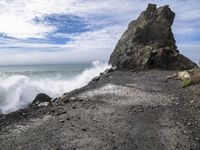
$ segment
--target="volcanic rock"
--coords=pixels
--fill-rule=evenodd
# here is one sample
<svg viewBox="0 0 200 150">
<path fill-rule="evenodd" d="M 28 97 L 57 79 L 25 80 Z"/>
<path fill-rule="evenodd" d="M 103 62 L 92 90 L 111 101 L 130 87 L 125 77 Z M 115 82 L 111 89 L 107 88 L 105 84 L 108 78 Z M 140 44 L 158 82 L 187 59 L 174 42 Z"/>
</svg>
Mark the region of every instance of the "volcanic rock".
<svg viewBox="0 0 200 150">
<path fill-rule="evenodd" d="M 117 70 L 146 70 L 151 69 L 172 70 L 180 70 L 191 69 L 198 65 L 196 64 L 178 52 L 177 48 L 171 27 L 174 21 L 175 13 L 170 9 L 168 5 L 157 8 L 155 4 L 149 4 L 146 10 L 141 13 L 137 20 L 133 21 L 129 24 L 128 29 L 124 32 L 117 45 L 109 60 L 109 64 L 116 67 Z"/>
<path fill-rule="evenodd" d="M 40 107 L 52 105 L 51 104 L 52 97 L 51 99 L 47 94 L 43 93 L 40 93 L 38 94 L 37 95 L 33 101 L 31 105 L 32 106 L 36 106 Z"/>
</svg>

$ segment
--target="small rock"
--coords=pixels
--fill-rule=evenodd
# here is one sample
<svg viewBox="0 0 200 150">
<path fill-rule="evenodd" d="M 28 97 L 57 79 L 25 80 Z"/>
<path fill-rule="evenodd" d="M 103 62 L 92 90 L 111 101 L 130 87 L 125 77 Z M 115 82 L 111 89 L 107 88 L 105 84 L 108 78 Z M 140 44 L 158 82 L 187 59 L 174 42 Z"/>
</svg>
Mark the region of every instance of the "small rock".
<svg viewBox="0 0 200 150">
<path fill-rule="evenodd" d="M 68 112 L 66 111 L 59 111 L 55 113 L 55 115 L 59 115 L 66 114 Z"/>
<path fill-rule="evenodd" d="M 70 97 L 70 101 L 74 101 L 75 99 L 75 97 Z"/>
<path fill-rule="evenodd" d="M 79 102 L 82 102 L 83 100 L 84 99 L 79 99 Z"/>
<path fill-rule="evenodd" d="M 194 100 L 190 101 L 191 104 L 195 103 L 194 102 Z"/>
<path fill-rule="evenodd" d="M 110 115 L 114 115 L 114 112 L 111 112 Z"/>
<path fill-rule="evenodd" d="M 74 106 L 73 105 L 72 109 L 76 109 L 78 107 Z"/>
<path fill-rule="evenodd" d="M 69 100 L 69 101 L 74 102 L 78 100 L 80 98 L 75 97 L 71 97 Z"/>
<path fill-rule="evenodd" d="M 167 79 L 172 79 L 177 77 L 179 75 L 176 74 L 171 75 L 167 76 Z"/>
<path fill-rule="evenodd" d="M 37 95 L 33 101 L 31 105 L 32 106 L 37 106 L 41 107 L 44 106 L 46 107 L 52 104 L 51 103 L 52 98 L 50 98 L 47 94 L 43 93 L 41 93 L 37 94 Z"/>
<path fill-rule="evenodd" d="M 60 123 L 64 123 L 65 121 L 64 120 L 60 120 Z"/>
<path fill-rule="evenodd" d="M 179 105 L 178 101 L 177 103 L 176 101 L 175 105 Z"/>
<path fill-rule="evenodd" d="M 197 141 L 200 141 L 200 138 L 199 137 L 195 137 L 196 142 Z"/>
<path fill-rule="evenodd" d="M 22 113 L 23 116 L 28 115 L 26 113 Z"/>
<path fill-rule="evenodd" d="M 191 126 L 193 124 L 190 122 L 188 122 L 188 126 Z"/>
<path fill-rule="evenodd" d="M 67 112 L 68 111 L 64 111 L 59 114 L 66 114 Z"/>
<path fill-rule="evenodd" d="M 190 79 L 191 77 L 188 71 L 183 71 L 178 73 L 178 78 L 180 78 L 182 80 Z"/>
<path fill-rule="evenodd" d="M 183 133 L 186 134 L 187 134 L 187 131 L 184 130 Z"/>
<path fill-rule="evenodd" d="M 94 81 L 98 81 L 100 78 L 100 76 L 96 76 L 98 77 L 95 77 L 91 80 Z"/>
<path fill-rule="evenodd" d="M 85 128 L 80 129 L 83 131 L 87 131 L 87 129 Z"/>
<path fill-rule="evenodd" d="M 190 137 L 188 136 L 185 137 L 188 139 L 190 139 Z"/>
<path fill-rule="evenodd" d="M 65 97 L 65 95 L 63 95 L 59 97 L 59 100 L 63 101 Z"/>
</svg>

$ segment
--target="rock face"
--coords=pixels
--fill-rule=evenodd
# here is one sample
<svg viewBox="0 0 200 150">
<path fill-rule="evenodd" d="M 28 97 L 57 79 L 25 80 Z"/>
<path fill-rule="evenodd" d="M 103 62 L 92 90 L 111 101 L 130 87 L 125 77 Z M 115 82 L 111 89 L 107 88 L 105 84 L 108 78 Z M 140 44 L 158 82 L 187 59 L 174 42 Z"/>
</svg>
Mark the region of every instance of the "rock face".
<svg viewBox="0 0 200 150">
<path fill-rule="evenodd" d="M 129 24 L 128 29 L 124 32 L 115 49 L 110 58 L 109 64 L 116 67 L 116 69 L 121 70 L 145 70 L 152 69 L 173 70 L 178 70 L 189 69 L 193 68 L 197 65 L 187 58 L 179 53 L 176 46 L 174 37 L 171 29 L 174 19 L 176 13 L 172 12 L 168 5 L 157 8 L 155 4 L 149 4 L 146 10 L 141 13 L 137 20 L 133 21 Z"/>
<path fill-rule="evenodd" d="M 51 99 L 47 94 L 43 93 L 40 93 L 38 94 L 37 95 L 33 101 L 31 105 L 32 106 L 36 106 L 40 107 L 52 105 L 51 104 L 52 97 Z"/>
</svg>

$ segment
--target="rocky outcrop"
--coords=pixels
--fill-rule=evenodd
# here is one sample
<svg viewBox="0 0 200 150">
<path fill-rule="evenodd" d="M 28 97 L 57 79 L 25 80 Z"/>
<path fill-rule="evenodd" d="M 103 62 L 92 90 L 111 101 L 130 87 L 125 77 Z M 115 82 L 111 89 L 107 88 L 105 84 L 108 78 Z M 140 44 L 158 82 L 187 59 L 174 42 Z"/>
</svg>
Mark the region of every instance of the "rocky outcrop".
<svg viewBox="0 0 200 150">
<path fill-rule="evenodd" d="M 46 106 L 46 107 L 51 105 L 51 102 L 52 98 L 50 98 L 47 94 L 43 93 L 41 93 L 37 94 L 37 95 L 33 101 L 31 105 L 31 106 L 35 106 L 42 107 Z"/>
<path fill-rule="evenodd" d="M 168 5 L 157 8 L 155 4 L 149 4 L 146 10 L 141 13 L 137 20 L 133 21 L 129 24 L 128 29 L 124 32 L 115 49 L 110 58 L 109 62 L 112 66 L 116 66 L 116 69 L 121 70 L 143 70 L 152 69 L 173 70 L 181 70 L 194 68 L 197 65 L 187 58 L 179 53 L 176 46 L 174 37 L 171 28 L 174 20 L 175 14 L 169 7 Z"/>
</svg>

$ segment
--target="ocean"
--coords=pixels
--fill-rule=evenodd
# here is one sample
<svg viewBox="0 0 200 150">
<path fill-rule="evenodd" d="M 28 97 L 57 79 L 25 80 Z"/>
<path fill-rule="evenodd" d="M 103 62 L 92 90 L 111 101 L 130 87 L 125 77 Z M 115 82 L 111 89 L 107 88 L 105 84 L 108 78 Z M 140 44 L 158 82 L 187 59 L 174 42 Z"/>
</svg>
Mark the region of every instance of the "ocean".
<svg viewBox="0 0 200 150">
<path fill-rule="evenodd" d="M 27 107 L 33 100 L 38 93 L 45 93 L 51 97 L 54 98 L 59 96 L 66 92 L 69 92 L 77 88 L 79 88 L 85 85 L 94 77 L 98 75 L 102 72 L 109 67 L 106 63 L 101 63 L 96 61 L 91 64 L 77 64 L 55 65 L 40 65 L 18 66 L 1 66 L 0 69 L 0 113 L 7 113 L 23 108 Z"/>
</svg>

